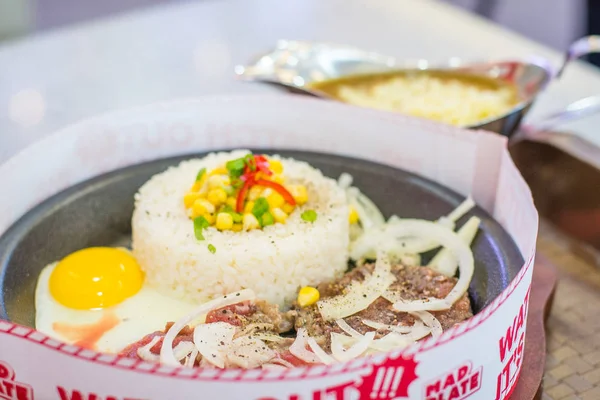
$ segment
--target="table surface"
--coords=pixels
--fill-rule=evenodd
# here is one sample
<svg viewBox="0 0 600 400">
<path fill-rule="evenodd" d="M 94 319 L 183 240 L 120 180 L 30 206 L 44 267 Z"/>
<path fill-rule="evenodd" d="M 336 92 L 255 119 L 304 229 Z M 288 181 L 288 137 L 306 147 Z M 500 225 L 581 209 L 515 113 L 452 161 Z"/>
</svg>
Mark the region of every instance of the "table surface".
<svg viewBox="0 0 600 400">
<path fill-rule="evenodd" d="M 585 256 L 579 255 L 573 249 L 579 247 L 578 243 L 556 231 L 550 224 L 542 219 L 538 239 L 538 253 L 556 266 L 559 280 L 555 296 L 553 309 L 547 322 L 547 355 L 543 382 L 544 392 L 541 400 L 600 400 L 600 336 L 598 332 L 600 328 L 600 270 Z"/>
<path fill-rule="evenodd" d="M 9 43 L 0 46 L 0 163 L 32 142 L 72 122 L 107 111 L 176 98 L 223 93 L 280 93 L 266 86 L 237 82 L 233 78 L 233 67 L 270 48 L 281 38 L 326 41 L 350 44 L 401 58 L 443 60 L 456 56 L 469 59 L 502 58 L 519 58 L 533 55 L 545 57 L 558 66 L 561 54 L 451 6 L 432 0 L 370 0 L 368 8 L 363 0 L 296 0 L 214 1 L 206 0 L 200 2 L 171 4 L 71 27 Z M 552 85 L 535 106 L 531 117 L 544 115 L 580 98 L 600 92 L 600 73 L 593 67 L 579 63 L 570 66 L 562 80 Z M 568 126 L 569 130 L 593 139 L 600 115 Z"/>
</svg>

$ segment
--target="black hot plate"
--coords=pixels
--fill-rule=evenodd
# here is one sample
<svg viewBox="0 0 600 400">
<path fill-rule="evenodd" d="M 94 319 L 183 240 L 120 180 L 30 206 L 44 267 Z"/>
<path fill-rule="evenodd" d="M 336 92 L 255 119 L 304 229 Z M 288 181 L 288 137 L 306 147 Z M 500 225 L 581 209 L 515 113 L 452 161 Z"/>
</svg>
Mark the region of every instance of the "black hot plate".
<svg viewBox="0 0 600 400">
<path fill-rule="evenodd" d="M 33 328 L 35 319 L 34 295 L 37 278 L 43 267 L 79 249 L 94 246 L 128 245 L 131 232 L 130 220 L 133 211 L 134 195 L 138 188 L 153 175 L 185 159 L 204 156 L 202 153 L 159 160 L 124 168 L 86 181 L 55 195 L 30 211 L 13 225 L 0 239 L 0 318 Z M 266 150 L 262 152 L 279 154 L 308 162 L 328 176 L 336 178 L 345 171 L 354 177 L 354 184 L 375 202 L 387 217 L 395 213 L 402 217 L 434 220 L 448 213 L 462 202 L 463 197 L 436 183 L 405 171 L 363 160 L 313 152 Z M 478 312 L 498 296 L 516 275 L 523 264 L 523 259 L 516 245 L 506 231 L 484 210 L 477 207 L 459 221 L 459 226 L 472 214 L 482 219 L 481 229 L 472 246 L 475 258 L 475 272 L 469 290 L 474 312 Z"/>
</svg>

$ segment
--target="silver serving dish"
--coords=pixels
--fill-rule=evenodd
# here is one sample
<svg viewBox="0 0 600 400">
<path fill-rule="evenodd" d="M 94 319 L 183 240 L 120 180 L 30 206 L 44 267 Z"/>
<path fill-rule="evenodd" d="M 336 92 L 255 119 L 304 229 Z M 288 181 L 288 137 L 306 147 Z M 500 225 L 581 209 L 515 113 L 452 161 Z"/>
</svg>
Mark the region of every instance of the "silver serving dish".
<svg viewBox="0 0 600 400">
<path fill-rule="evenodd" d="M 304 94 L 326 99 L 333 99 L 326 94 L 309 88 L 311 83 L 354 75 L 413 70 L 452 70 L 470 73 L 511 82 L 517 87 L 520 102 L 505 114 L 480 122 L 476 125 L 465 127 L 496 132 L 508 137 L 512 136 L 517 130 L 523 117 L 529 110 L 539 93 L 564 70 L 565 66 L 573 59 L 600 49 L 600 40 L 596 37 L 586 37 L 575 42 L 569 49 L 564 63 L 558 72 L 544 59 L 525 61 L 511 60 L 487 62 L 469 62 L 459 59 L 452 59 L 443 64 L 435 64 L 426 60 L 404 61 L 387 56 L 362 50 L 354 47 L 327 43 L 282 40 L 277 43 L 276 48 L 247 65 L 235 67 L 235 74 L 242 80 L 271 84 L 295 93 Z"/>
</svg>

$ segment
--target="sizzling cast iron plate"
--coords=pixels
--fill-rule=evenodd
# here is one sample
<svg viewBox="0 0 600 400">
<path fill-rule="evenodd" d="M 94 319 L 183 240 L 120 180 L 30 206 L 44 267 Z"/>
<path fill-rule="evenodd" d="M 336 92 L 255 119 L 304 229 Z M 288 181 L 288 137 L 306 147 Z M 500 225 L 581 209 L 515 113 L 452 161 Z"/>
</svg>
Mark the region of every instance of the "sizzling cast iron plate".
<svg viewBox="0 0 600 400">
<path fill-rule="evenodd" d="M 130 220 L 133 212 L 134 195 L 140 186 L 152 176 L 183 160 L 204 155 L 197 154 L 164 159 L 124 168 L 86 181 L 55 195 L 30 211 L 13 225 L 0 239 L 0 317 L 33 328 L 35 319 L 34 295 L 37 278 L 43 267 L 79 249 L 94 246 L 129 245 L 131 230 Z M 354 176 L 354 183 L 380 207 L 386 217 L 396 214 L 402 217 L 434 220 L 448 213 L 462 202 L 463 197 L 438 184 L 408 172 L 368 161 L 325 154 L 297 151 L 262 150 L 263 152 L 279 154 L 308 162 L 328 176 L 336 178 L 344 171 Z M 523 264 L 523 258 L 509 235 L 483 209 L 477 208 L 459 221 L 459 227 L 471 215 L 476 215 L 482 219 L 481 229 L 474 242 L 475 272 L 469 291 L 474 311 L 478 312 L 496 297 L 516 275 Z"/>
</svg>

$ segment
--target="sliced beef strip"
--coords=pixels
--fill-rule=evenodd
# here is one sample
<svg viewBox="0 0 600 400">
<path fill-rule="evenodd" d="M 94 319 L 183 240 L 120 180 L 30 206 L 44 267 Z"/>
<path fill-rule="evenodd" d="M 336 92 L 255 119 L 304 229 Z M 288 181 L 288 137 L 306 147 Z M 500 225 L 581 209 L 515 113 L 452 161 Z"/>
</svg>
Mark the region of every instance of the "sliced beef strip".
<svg viewBox="0 0 600 400">
<path fill-rule="evenodd" d="M 206 323 L 225 322 L 238 327 L 240 332 L 250 335 L 257 333 L 268 333 L 276 335 L 292 330 L 296 311 L 289 311 L 285 313 L 280 313 L 278 305 L 273 305 L 261 300 L 253 302 L 242 302 L 211 311 L 206 316 Z M 149 351 L 156 355 L 160 354 L 160 350 L 164 337 L 174 322 L 168 322 L 163 331 L 157 331 L 147 335 L 138 341 L 124 348 L 118 355 L 139 359 L 138 349 L 150 343 L 155 336 L 161 337 Z M 193 328 L 185 326 L 174 339 L 173 348 L 183 341 L 193 342 Z M 279 341 L 266 341 L 267 345 L 275 351 L 285 353 L 294 339 L 283 339 Z M 252 324 L 265 324 L 258 329 L 252 329 Z M 194 366 L 199 366 L 201 361 L 199 356 Z"/>
<path fill-rule="evenodd" d="M 456 284 L 457 279 L 441 275 L 426 267 L 412 266 L 404 266 L 399 264 L 392 266 L 391 270 L 397 279 L 389 288 L 398 292 L 403 298 L 409 300 L 425 299 L 429 297 L 444 298 Z M 350 326 L 362 334 L 372 331 L 376 331 L 376 339 L 384 336 L 389 331 L 378 331 L 362 323 L 363 319 L 374 321 L 385 324 L 396 325 L 400 324 L 410 326 L 415 323 L 415 318 L 410 314 L 394 310 L 392 304 L 381 296 L 366 309 L 344 319 Z M 344 333 L 334 321 L 324 321 L 316 305 L 302 308 L 297 306 L 294 307 L 298 313 L 295 324 L 296 329 L 305 328 L 309 335 L 315 338 L 328 349 L 331 332 Z M 371 263 L 360 266 L 345 274 L 343 278 L 334 282 L 323 284 L 318 287 L 322 299 L 337 296 L 345 293 L 351 282 L 356 281 L 363 281 L 374 269 L 375 265 Z M 468 295 L 464 294 L 449 310 L 432 312 L 445 330 L 473 316 Z"/>
<path fill-rule="evenodd" d="M 278 305 L 274 304 L 270 304 L 265 301 L 259 300 L 253 302 L 246 302 L 240 303 L 214 310 L 208 313 L 206 319 L 206 323 L 218 322 L 219 321 L 226 322 L 239 327 L 243 330 L 247 326 L 251 324 L 268 324 L 272 325 L 272 330 L 278 333 L 286 332 L 292 329 L 295 312 L 291 311 L 284 313 L 280 313 Z"/>
<path fill-rule="evenodd" d="M 142 359 L 138 355 L 138 349 L 147 345 L 157 336 L 160 338 L 152 348 L 151 346 L 150 352 L 156 355 L 159 355 L 164 337 L 173 324 L 173 322 L 168 322 L 165 327 L 164 331 L 156 331 L 145 336 L 138 341 L 129 345 L 119 352 L 120 357 L 121 356 L 138 359 Z M 179 333 L 173 341 L 173 347 L 176 347 L 180 342 L 185 341 L 193 342 L 193 329 L 189 327 L 184 327 Z M 197 366 L 198 361 L 197 359 L 196 364 Z"/>
</svg>

